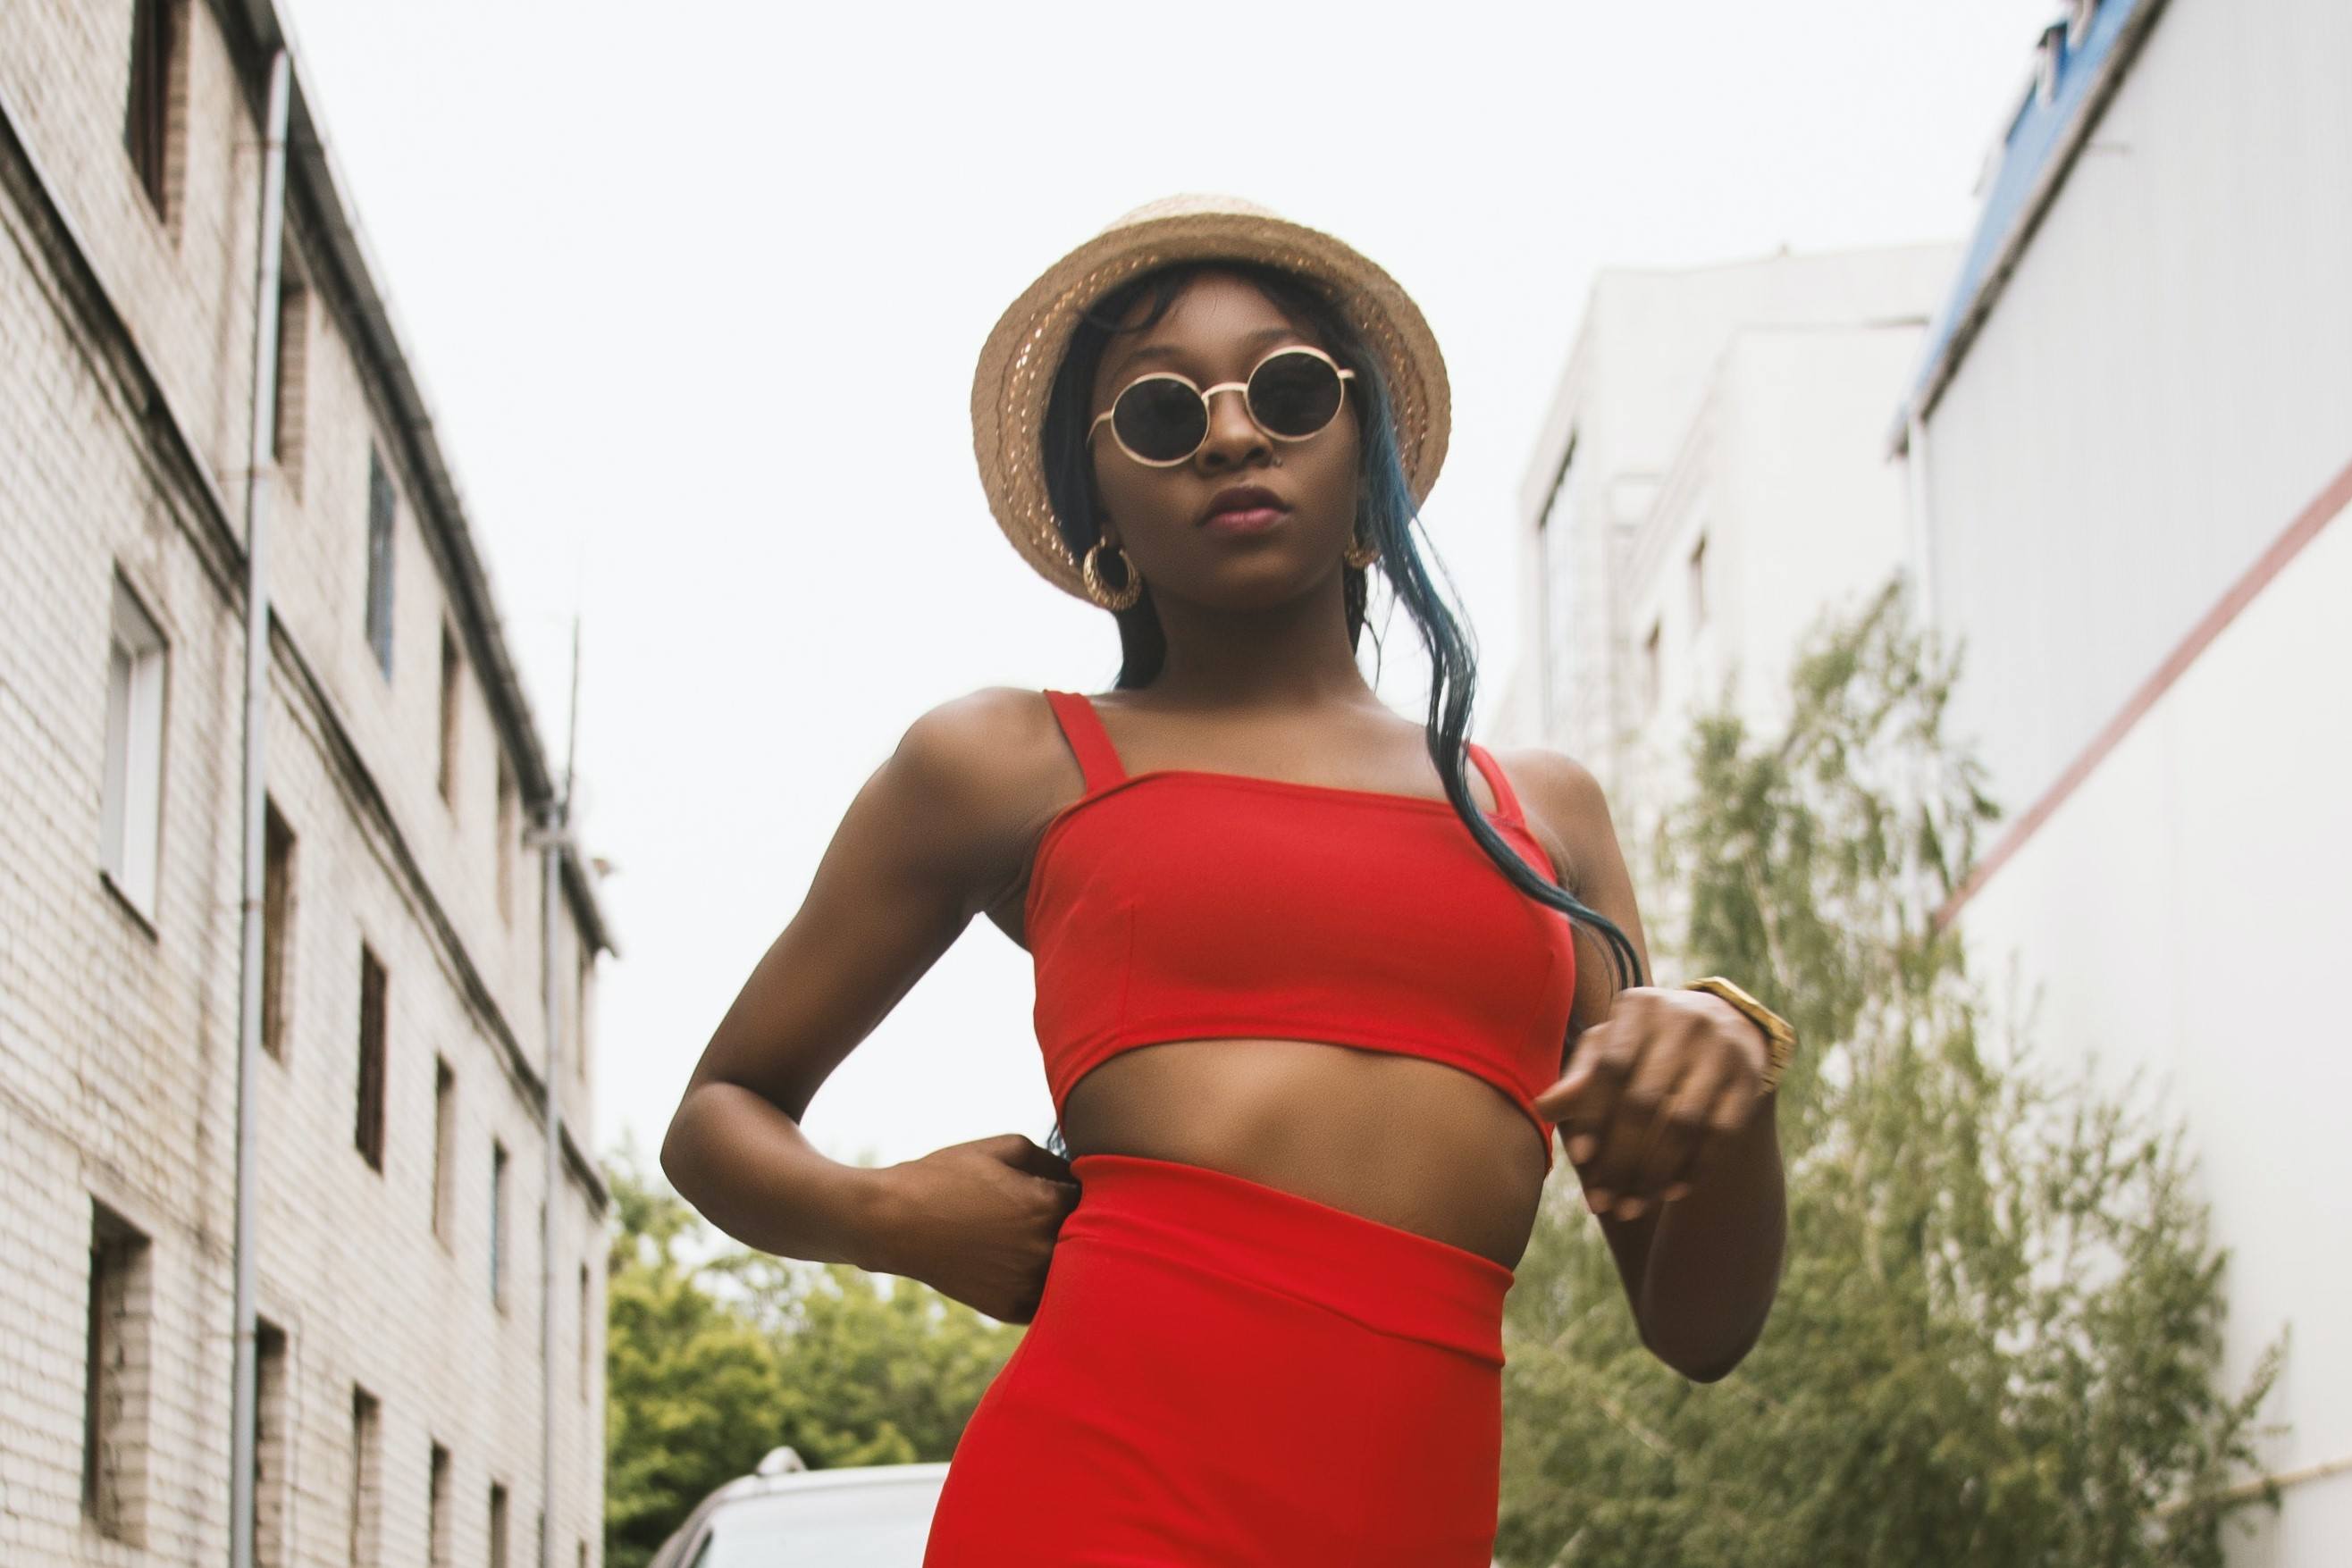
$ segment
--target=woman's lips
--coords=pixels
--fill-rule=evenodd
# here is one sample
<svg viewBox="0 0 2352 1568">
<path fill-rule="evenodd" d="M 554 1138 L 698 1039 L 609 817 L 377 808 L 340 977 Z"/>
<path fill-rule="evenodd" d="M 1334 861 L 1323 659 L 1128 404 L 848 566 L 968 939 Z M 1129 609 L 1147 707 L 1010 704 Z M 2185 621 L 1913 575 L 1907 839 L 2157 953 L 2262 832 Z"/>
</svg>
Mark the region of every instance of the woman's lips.
<svg viewBox="0 0 2352 1568">
<path fill-rule="evenodd" d="M 1225 534 L 1252 533 L 1266 529 L 1288 515 L 1286 509 L 1273 507 L 1255 507 L 1216 513 L 1208 517 L 1202 526 L 1211 531 Z"/>
</svg>

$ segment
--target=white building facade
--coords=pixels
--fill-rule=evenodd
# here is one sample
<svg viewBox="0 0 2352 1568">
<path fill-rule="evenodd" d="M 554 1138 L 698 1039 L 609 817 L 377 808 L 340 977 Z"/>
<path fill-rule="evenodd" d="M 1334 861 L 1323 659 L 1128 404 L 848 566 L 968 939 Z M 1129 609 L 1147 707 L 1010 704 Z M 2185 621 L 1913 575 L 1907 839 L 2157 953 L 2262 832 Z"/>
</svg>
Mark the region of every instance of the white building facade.
<svg viewBox="0 0 2352 1568">
<path fill-rule="evenodd" d="M 517 678 L 465 516 L 310 110 L 268 0 L 0 0 L 0 1231 L 9 1260 L 0 1347 L 0 1562 L 17 1565 L 229 1563 L 236 1400 L 241 987 L 258 970 L 258 1076 L 245 1086 L 253 1134 L 253 1561 L 273 1565 L 597 1563 L 603 1555 L 604 1186 L 578 1133 L 593 1125 L 593 977 L 612 939 L 582 855 L 533 841 L 561 787 Z M 247 475 L 259 481 L 268 601 L 257 963 L 244 949 Z M 290 103 L 282 183 L 271 179 L 269 105 Z M 277 388 L 255 471 L 256 388 Z M 278 340 L 257 353 L 257 304 Z M 283 190 L 283 240 L 266 213 Z"/>
<path fill-rule="evenodd" d="M 2183 1124 L 2227 1266 L 2226 1387 L 2241 1387 L 2260 1349 L 2290 1328 L 2286 1362 L 2263 1416 L 2290 1429 L 2262 1443 L 2264 1470 L 2283 1487 L 2281 1511 L 2254 1511 L 2231 1560 L 2248 1568 L 2321 1568 L 2352 1547 L 2352 1019 L 2334 984 L 2352 936 L 2352 8 L 2336 0 L 2105 0 L 2074 5 L 2043 38 L 2038 71 L 2003 139 L 1977 234 L 1889 435 L 1911 469 L 1927 613 L 1964 659 L 1949 722 L 1975 742 L 2006 815 L 1975 879 L 1944 913 L 1962 929 L 1973 970 L 2013 1001 L 2039 999 L 2031 1033 L 2044 1047 L 2095 1053 L 2104 1082 L 2142 1072 L 2142 1103 Z"/>
<path fill-rule="evenodd" d="M 1495 729 L 1502 743 L 1549 745 L 1590 766 L 1611 795 L 1630 862 L 1639 857 L 1664 802 L 1683 789 L 1691 706 L 1727 699 L 1751 724 L 1776 728 L 1786 721 L 1786 673 L 1799 636 L 1817 613 L 1882 585 L 1907 554 L 1901 468 L 1884 451 L 1885 411 L 1900 392 L 1959 253 L 1949 244 L 1768 257 L 1687 270 L 1607 269 L 1600 273 L 1521 489 L 1519 529 L 1523 657 L 1508 675 Z M 1644 909 L 1656 936 L 1670 934 L 1672 910 Z"/>
</svg>

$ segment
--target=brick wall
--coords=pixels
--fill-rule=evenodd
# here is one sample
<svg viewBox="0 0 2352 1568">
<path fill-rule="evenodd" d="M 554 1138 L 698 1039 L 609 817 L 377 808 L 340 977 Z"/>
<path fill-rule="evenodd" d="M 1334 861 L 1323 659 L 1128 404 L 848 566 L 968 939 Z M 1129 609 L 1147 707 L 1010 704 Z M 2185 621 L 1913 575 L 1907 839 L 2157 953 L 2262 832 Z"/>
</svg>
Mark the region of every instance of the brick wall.
<svg viewBox="0 0 2352 1568">
<path fill-rule="evenodd" d="M 8 569 L 0 584 L 0 1165 L 12 1194 L 0 1225 L 13 1266 L 1 1273 L 0 1560 L 14 1564 L 226 1562 L 227 1534 L 241 864 L 242 519 L 259 137 L 230 39 L 206 0 L 184 0 L 176 212 L 155 213 L 122 141 L 133 0 L 0 0 L 0 532 Z M 491 1484 L 511 1494 L 509 1562 L 526 1562 L 540 1500 L 539 1213 L 543 1196 L 538 860 L 515 847 L 512 920 L 498 905 L 495 782 L 502 737 L 470 655 L 459 682 L 454 803 L 439 791 L 441 627 L 467 635 L 446 586 L 447 545 L 397 444 L 382 439 L 387 408 L 330 267 L 310 266 L 301 487 L 276 503 L 268 562 L 280 634 L 271 669 L 267 792 L 295 837 L 284 973 L 284 1052 L 260 1060 L 257 1308 L 269 1327 L 261 1458 L 263 1562 L 340 1565 L 350 1552 L 355 1389 L 376 1398 L 373 1515 L 386 1564 L 425 1561 L 429 1454 L 445 1447 L 450 1561 L 484 1562 Z M 167 640 L 157 893 L 151 916 L 122 898 L 99 873 L 110 597 L 120 573 Z M 572 1174 L 558 1202 L 556 1558 L 602 1560 L 602 1327 L 594 1330 L 588 1398 L 579 1392 L 580 1265 L 601 1318 L 603 1195 Z M 100 1291 L 134 1352 L 106 1418 L 140 1446 L 107 1490 L 118 1516 L 102 1525 L 83 1504 L 94 1226 L 142 1237 L 131 1289 Z M 396 485 L 394 671 L 387 683 L 363 635 L 369 444 L 381 444 Z M 379 1173 L 354 1148 L 362 943 L 387 970 L 384 1163 Z M 509 1149 L 506 1307 L 489 1297 L 488 1166 L 494 1138 Z M 436 1057 L 455 1071 L 448 1225 L 432 1226 Z M 559 1074 L 575 1142 L 585 1145 L 595 1072 Z M 577 964 L 581 911 L 557 910 L 559 963 Z"/>
</svg>

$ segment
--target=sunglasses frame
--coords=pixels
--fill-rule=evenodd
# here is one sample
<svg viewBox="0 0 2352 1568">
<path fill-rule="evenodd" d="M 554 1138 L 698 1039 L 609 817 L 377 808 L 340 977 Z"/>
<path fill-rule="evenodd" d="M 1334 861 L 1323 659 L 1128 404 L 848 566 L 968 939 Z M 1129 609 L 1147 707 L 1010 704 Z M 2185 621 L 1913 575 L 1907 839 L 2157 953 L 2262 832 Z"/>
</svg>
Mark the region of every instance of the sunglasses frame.
<svg viewBox="0 0 2352 1568">
<path fill-rule="evenodd" d="M 1274 349 L 1255 364 L 1244 381 L 1222 382 L 1203 390 L 1190 378 L 1174 371 L 1148 372 L 1124 384 L 1111 400 L 1110 406 L 1096 417 L 1087 433 L 1088 444 L 1105 421 L 1112 421 L 1113 438 L 1122 452 L 1139 465 L 1154 467 L 1173 467 L 1190 461 L 1205 444 L 1213 423 L 1213 397 L 1220 392 L 1239 391 L 1252 423 L 1270 439 L 1290 443 L 1310 440 L 1328 429 L 1347 405 L 1347 382 L 1357 375 L 1353 370 L 1342 367 L 1328 354 L 1308 344 L 1292 344 Z M 1298 352 L 1321 360 L 1334 371 L 1340 385 L 1340 399 L 1330 418 L 1316 430 L 1298 435 L 1286 435 L 1266 427 L 1251 403 L 1248 389 L 1258 372 L 1275 359 Z M 1169 459 L 1151 459 L 1136 453 L 1119 434 L 1113 417 L 1121 400 L 1137 386 L 1153 380 L 1171 380 L 1192 390 L 1201 400 L 1204 413 L 1201 440 L 1181 455 Z"/>
</svg>

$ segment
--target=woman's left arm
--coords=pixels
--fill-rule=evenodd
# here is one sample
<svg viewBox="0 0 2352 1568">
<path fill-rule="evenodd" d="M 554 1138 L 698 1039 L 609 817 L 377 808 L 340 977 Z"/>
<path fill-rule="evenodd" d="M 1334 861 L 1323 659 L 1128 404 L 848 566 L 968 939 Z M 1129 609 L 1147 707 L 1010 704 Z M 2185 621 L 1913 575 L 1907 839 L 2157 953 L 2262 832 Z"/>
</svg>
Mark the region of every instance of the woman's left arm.
<svg viewBox="0 0 2352 1568">
<path fill-rule="evenodd" d="M 1615 1259 L 1644 1344 L 1692 1381 L 1713 1382 L 1731 1372 L 1760 1336 L 1781 1274 L 1786 1239 L 1785 1190 L 1773 1097 L 1761 1089 L 1768 1054 L 1762 1031 L 1729 1003 L 1709 993 L 1650 986 L 1618 990 L 1601 942 L 1579 926 L 1580 967 L 1564 1076 L 1536 1098 L 1538 1113 L 1559 1123 L 1559 1132 Z M 1576 896 L 1624 930 L 1648 972 L 1650 962 L 1636 902 L 1603 793 L 1590 769 L 1555 751 L 1516 749 L 1510 770 L 1525 800 L 1565 852 L 1565 870 Z"/>
</svg>

